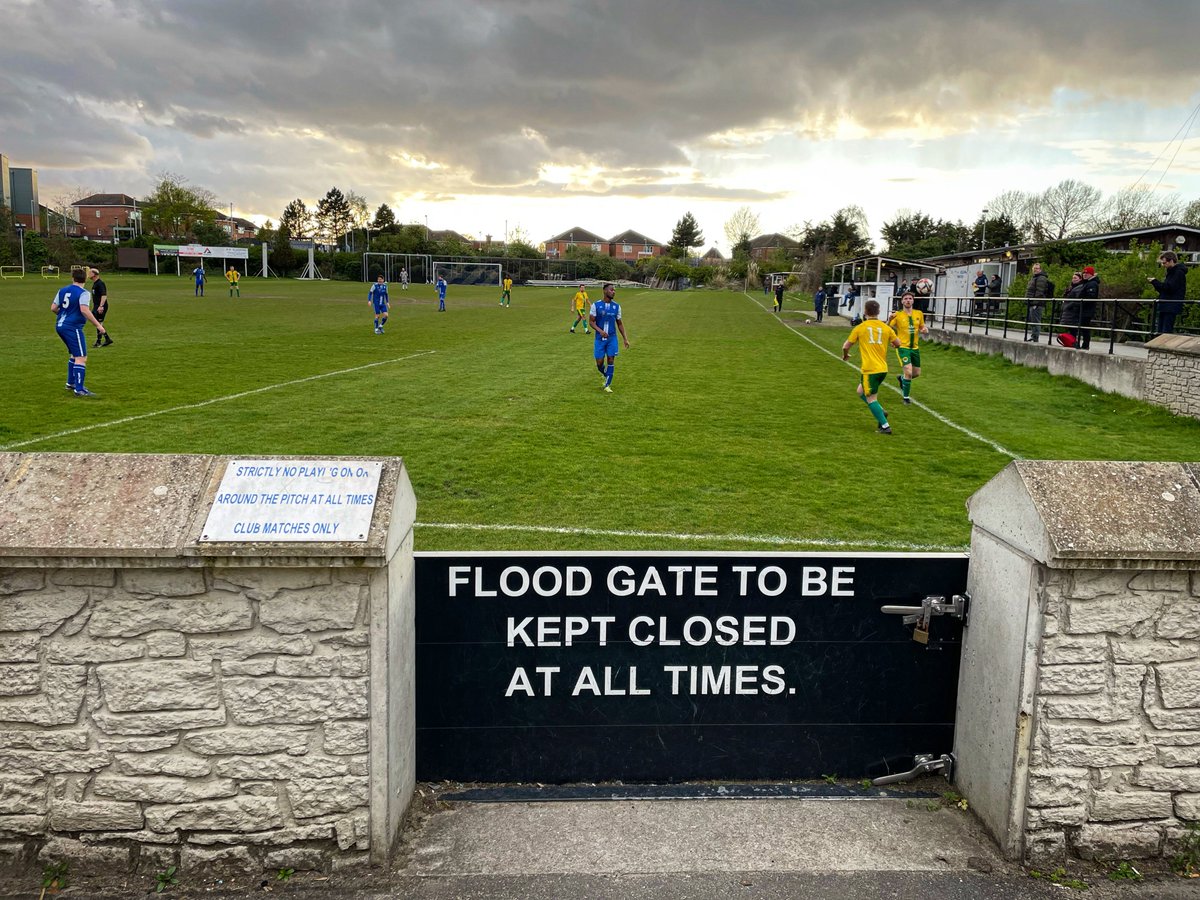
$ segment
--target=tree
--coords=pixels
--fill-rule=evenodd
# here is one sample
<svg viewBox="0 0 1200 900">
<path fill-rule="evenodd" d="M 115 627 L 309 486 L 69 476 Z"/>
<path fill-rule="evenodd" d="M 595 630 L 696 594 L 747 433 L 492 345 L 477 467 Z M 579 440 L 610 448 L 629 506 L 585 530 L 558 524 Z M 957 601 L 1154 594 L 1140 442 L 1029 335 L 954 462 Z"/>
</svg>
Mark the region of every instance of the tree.
<svg viewBox="0 0 1200 900">
<path fill-rule="evenodd" d="M 888 255 L 904 259 L 919 259 L 949 254 L 965 249 L 969 240 L 969 231 L 960 223 L 943 220 L 935 220 L 927 214 L 917 211 L 901 210 L 893 220 L 884 224 L 881 229 Z"/>
<path fill-rule="evenodd" d="M 873 247 L 869 237 L 866 217 L 861 207 L 851 205 L 838 210 L 832 220 L 807 227 L 801 244 L 810 254 L 818 250 L 824 250 L 837 259 L 847 259 L 870 253 Z"/>
<path fill-rule="evenodd" d="M 315 215 L 316 235 L 324 244 L 336 245 L 339 240 L 349 229 L 353 220 L 353 212 L 349 201 L 340 189 L 333 186 L 317 204 Z"/>
<path fill-rule="evenodd" d="M 276 230 L 269 257 L 269 264 L 279 274 L 287 275 L 295 266 L 295 253 L 290 243 L 291 233 L 288 225 L 283 220 Z"/>
<path fill-rule="evenodd" d="M 1045 237 L 1051 240 L 1058 240 L 1078 233 L 1091 219 L 1102 194 L 1097 188 L 1073 179 L 1066 179 L 1049 188 L 1038 197 L 1035 215 Z"/>
<path fill-rule="evenodd" d="M 386 231 L 391 231 L 396 225 L 396 218 L 394 213 L 387 204 L 381 204 L 376 211 L 371 223 L 371 228 Z"/>
<path fill-rule="evenodd" d="M 667 249 L 670 256 L 678 258 L 686 258 L 689 249 L 701 247 L 704 242 L 704 236 L 697 223 L 695 218 L 689 211 L 677 222 Z"/>
<path fill-rule="evenodd" d="M 1200 199 L 1196 199 L 1187 204 L 1180 215 L 1179 220 L 1180 223 L 1194 226 L 1200 226 Z"/>
<path fill-rule="evenodd" d="M 259 242 L 265 242 L 269 243 L 274 239 L 275 229 L 270 219 L 267 219 L 258 229 L 255 236 L 255 240 Z"/>
<path fill-rule="evenodd" d="M 280 231 L 286 230 L 290 238 L 299 239 L 306 239 L 311 236 L 313 228 L 312 214 L 301 199 L 295 199 L 286 206 L 280 218 Z"/>
<path fill-rule="evenodd" d="M 1006 215 L 990 216 L 985 220 L 981 218 L 972 231 L 970 241 L 971 247 L 983 247 L 986 229 L 986 242 L 988 247 L 1011 246 L 1022 242 L 1020 231 L 1014 223 Z"/>
<path fill-rule="evenodd" d="M 353 236 L 356 231 L 367 227 L 369 220 L 368 206 L 364 197 L 349 189 L 346 193 L 346 200 L 349 206 L 350 212 L 351 243 L 348 249 L 353 251 L 355 247 Z"/>
<path fill-rule="evenodd" d="M 1137 185 L 1122 189 L 1103 203 L 1090 224 L 1091 229 L 1097 232 L 1114 231 L 1149 227 L 1177 220 L 1183 217 L 1185 206 L 1177 195 L 1158 195 L 1147 185 Z"/>
<path fill-rule="evenodd" d="M 194 238 L 197 225 L 214 223 L 217 216 L 215 211 L 216 195 L 204 188 L 188 186 L 186 177 L 168 172 L 161 172 L 155 190 L 141 201 L 141 213 L 144 232 L 166 238 L 177 240 Z"/>
<path fill-rule="evenodd" d="M 748 254 L 750 240 L 761 232 L 761 226 L 759 216 L 752 211 L 747 205 L 736 210 L 730 218 L 724 223 L 724 232 L 736 258 L 738 246 L 744 244 Z"/>
<path fill-rule="evenodd" d="M 990 214 L 997 217 L 1007 217 L 1017 228 L 1020 233 L 1017 243 L 1028 241 L 1038 241 L 1044 239 L 1043 230 L 1040 225 L 1037 214 L 1040 201 L 1038 196 L 1019 190 L 1008 190 L 992 198 L 987 205 L 987 209 Z"/>
</svg>

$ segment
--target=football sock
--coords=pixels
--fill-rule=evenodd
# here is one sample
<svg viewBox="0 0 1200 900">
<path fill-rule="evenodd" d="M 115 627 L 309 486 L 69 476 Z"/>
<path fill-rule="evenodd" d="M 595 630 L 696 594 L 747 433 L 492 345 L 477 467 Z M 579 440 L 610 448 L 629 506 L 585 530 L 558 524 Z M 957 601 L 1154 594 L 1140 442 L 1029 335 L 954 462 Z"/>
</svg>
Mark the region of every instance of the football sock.
<svg viewBox="0 0 1200 900">
<path fill-rule="evenodd" d="M 613 378 L 614 370 L 614 364 L 609 364 L 605 370 L 605 387 L 610 386 Z"/>
<path fill-rule="evenodd" d="M 75 390 L 78 391 L 83 390 L 84 386 L 86 370 L 85 366 L 76 364 L 75 369 L 76 380 L 75 381 Z"/>
<path fill-rule="evenodd" d="M 908 398 L 910 394 L 912 379 L 907 379 L 901 376 L 901 384 L 903 397 Z"/>
<path fill-rule="evenodd" d="M 374 318 L 374 326 L 377 330 L 380 326 L 380 323 L 379 318 L 380 317 L 376 316 Z"/>
<path fill-rule="evenodd" d="M 878 424 L 882 426 L 888 425 L 888 422 L 882 407 L 877 400 L 867 403 Z"/>
<path fill-rule="evenodd" d="M 68 363 L 67 378 L 67 384 L 74 386 L 75 385 L 76 373 L 75 374 L 76 367 L 73 359 L 69 359 Z"/>
<path fill-rule="evenodd" d="M 602 376 L 606 375 L 605 367 L 603 362 L 597 362 L 596 366 L 599 372 Z"/>
</svg>

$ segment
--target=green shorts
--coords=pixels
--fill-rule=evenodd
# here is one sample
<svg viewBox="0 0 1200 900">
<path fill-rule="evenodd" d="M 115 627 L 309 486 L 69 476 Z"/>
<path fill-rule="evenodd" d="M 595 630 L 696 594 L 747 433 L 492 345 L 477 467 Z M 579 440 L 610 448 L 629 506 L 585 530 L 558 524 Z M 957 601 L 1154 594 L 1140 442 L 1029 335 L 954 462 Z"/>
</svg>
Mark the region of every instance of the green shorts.
<svg viewBox="0 0 1200 900">
<path fill-rule="evenodd" d="M 899 348 L 897 351 L 902 365 L 907 365 L 911 364 L 914 368 L 919 368 L 921 364 L 920 353 L 920 349 Z"/>
<path fill-rule="evenodd" d="M 864 392 L 864 396 L 868 396 L 876 394 L 879 388 L 886 380 L 888 374 L 886 371 L 875 373 L 862 373 L 862 385 Z"/>
</svg>

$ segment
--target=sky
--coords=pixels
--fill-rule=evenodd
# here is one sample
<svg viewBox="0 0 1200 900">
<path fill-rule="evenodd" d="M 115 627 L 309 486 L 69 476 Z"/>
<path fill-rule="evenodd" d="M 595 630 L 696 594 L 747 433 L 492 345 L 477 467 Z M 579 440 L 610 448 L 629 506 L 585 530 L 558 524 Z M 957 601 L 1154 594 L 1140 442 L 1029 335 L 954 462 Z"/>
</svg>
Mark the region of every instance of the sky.
<svg viewBox="0 0 1200 900">
<path fill-rule="evenodd" d="M 881 225 L 906 209 L 972 224 L 991 198 L 1006 190 L 1039 191 L 1070 177 L 1111 193 L 1136 183 L 1189 201 L 1200 197 L 1200 52 L 1200 4 L 1193 0 L 989 0 L 739 0 L 455 0 L 255 0 L 0 0 L 0 150 L 12 164 L 37 168 L 43 204 L 78 189 L 145 196 L 164 171 L 181 176 L 245 218 L 274 220 L 293 197 L 312 205 L 333 186 L 363 194 L 372 210 L 386 202 L 401 220 L 483 237 L 522 234 L 535 244 L 576 226 L 610 237 L 630 227 L 665 243 L 682 214 L 693 212 L 709 245 L 730 251 L 722 226 L 739 207 L 750 206 L 767 233 L 827 219 L 843 205 L 861 205 L 876 238 Z"/>
</svg>

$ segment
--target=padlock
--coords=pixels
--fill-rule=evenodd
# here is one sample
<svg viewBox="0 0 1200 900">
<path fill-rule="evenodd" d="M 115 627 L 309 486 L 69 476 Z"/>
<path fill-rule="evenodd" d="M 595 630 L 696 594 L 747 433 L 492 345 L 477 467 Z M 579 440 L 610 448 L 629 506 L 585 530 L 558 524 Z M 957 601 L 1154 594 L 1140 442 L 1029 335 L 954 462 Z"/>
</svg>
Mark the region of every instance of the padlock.
<svg viewBox="0 0 1200 900">
<path fill-rule="evenodd" d="M 927 625 L 923 626 L 921 623 L 917 623 L 914 628 L 913 635 L 913 640 L 919 643 L 928 645 L 929 640 L 929 631 Z"/>
</svg>

